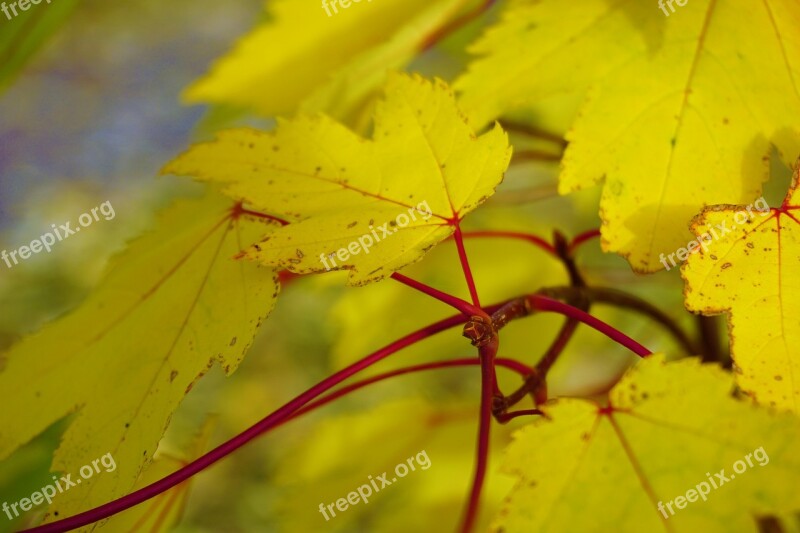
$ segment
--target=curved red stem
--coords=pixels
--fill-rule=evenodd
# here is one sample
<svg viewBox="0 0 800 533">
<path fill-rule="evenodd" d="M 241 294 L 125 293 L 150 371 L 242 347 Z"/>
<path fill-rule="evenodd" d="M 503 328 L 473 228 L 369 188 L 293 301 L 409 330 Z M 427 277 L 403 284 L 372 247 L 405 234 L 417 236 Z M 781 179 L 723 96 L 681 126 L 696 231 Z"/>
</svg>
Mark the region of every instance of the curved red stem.
<svg viewBox="0 0 800 533">
<path fill-rule="evenodd" d="M 427 50 L 437 44 L 441 39 L 464 26 L 479 16 L 494 4 L 496 0 L 485 0 L 482 4 L 475 9 L 459 17 L 442 27 L 438 29 L 425 39 L 421 46 L 422 51 Z"/>
<path fill-rule="evenodd" d="M 462 232 L 459 224 L 456 222 L 454 237 L 457 247 L 459 258 L 470 293 L 473 305 L 480 308 L 480 303 L 476 287 L 469 263 L 464 244 Z"/>
<path fill-rule="evenodd" d="M 54 532 L 67 531 L 93 523 L 125 510 L 158 495 L 183 482 L 226 456 L 260 435 L 276 427 L 292 417 L 307 404 L 353 375 L 404 348 L 447 329 L 466 322 L 467 316 L 459 315 L 442 320 L 410 334 L 394 342 L 325 379 L 293 399 L 245 431 L 168 476 L 128 495 L 80 514 L 27 530 L 31 532 Z M 481 403 L 476 470 L 466 514 L 463 524 L 463 531 L 470 531 L 474 525 L 487 464 L 494 389 L 494 367 L 497 342 L 496 335 L 491 342 L 481 348 Z M 525 297 L 531 308 L 536 310 L 557 312 L 576 319 L 590 326 L 643 357 L 652 353 L 629 337 L 585 312 L 554 299 L 538 295 Z M 468 303 L 397 274 L 409 285 L 430 294 L 436 294 L 459 304 L 464 314 L 477 313 L 487 316 L 502 306 L 494 305 L 482 310 Z M 530 368 L 513 361 L 517 371 L 530 372 Z"/>
<path fill-rule="evenodd" d="M 277 426 L 310 401 L 334 387 L 346 379 L 396 352 L 421 340 L 465 322 L 466 316 L 454 316 L 435 323 L 402 338 L 381 349 L 323 380 L 287 403 L 243 432 L 180 469 L 160 480 L 118 499 L 77 515 L 27 530 L 38 533 L 67 531 L 90 524 L 118 513 L 158 495 L 183 482 L 236 450 L 265 432 Z"/>
<path fill-rule="evenodd" d="M 597 237 L 600 237 L 601 233 L 599 229 L 593 229 L 580 234 L 573 238 L 569 245 L 569 251 L 572 252 L 584 243 L 588 241 Z"/>
<path fill-rule="evenodd" d="M 555 249 L 551 243 L 536 235 L 522 232 L 508 231 L 481 230 L 465 232 L 461 235 L 466 238 L 506 238 L 522 240 L 526 241 L 538 247 L 553 256 L 558 257 Z"/>
<path fill-rule="evenodd" d="M 336 390 L 319 399 L 312 402 L 303 407 L 279 424 L 280 425 L 313 410 L 323 406 L 343 396 L 372 384 L 397 376 L 423 371 L 453 367 L 476 366 L 480 365 L 480 358 L 462 358 L 458 359 L 427 363 L 406 367 L 380 374 L 351 384 Z M 516 360 L 498 357 L 495 361 L 496 365 L 506 368 L 520 374 L 523 378 L 531 373 L 533 369 Z"/>
<path fill-rule="evenodd" d="M 475 468 L 467 505 L 461 528 L 462 533 L 468 533 L 472 531 L 477 519 L 481 495 L 487 469 L 491 431 L 493 399 L 496 391 L 495 358 L 499 343 L 498 337 L 494 335 L 488 343 L 480 347 L 481 375 L 481 390 L 480 409 Z"/>
<path fill-rule="evenodd" d="M 581 310 L 570 305 L 548 297 L 539 295 L 533 295 L 526 297 L 526 299 L 531 308 L 540 311 L 556 312 L 563 315 L 576 319 L 598 331 L 642 357 L 650 356 L 652 352 L 631 338 L 608 324 Z"/>
<path fill-rule="evenodd" d="M 523 416 L 541 416 L 545 413 L 538 409 L 525 409 L 523 410 L 514 411 L 512 412 L 499 414 L 497 418 L 502 423 L 506 423 L 511 420 L 518 417 Z"/>
<path fill-rule="evenodd" d="M 489 319 L 489 315 L 481 308 L 461 299 L 422 283 L 397 272 L 391 274 L 391 278 L 449 305 L 462 313 L 466 316 L 481 316 Z"/>
</svg>

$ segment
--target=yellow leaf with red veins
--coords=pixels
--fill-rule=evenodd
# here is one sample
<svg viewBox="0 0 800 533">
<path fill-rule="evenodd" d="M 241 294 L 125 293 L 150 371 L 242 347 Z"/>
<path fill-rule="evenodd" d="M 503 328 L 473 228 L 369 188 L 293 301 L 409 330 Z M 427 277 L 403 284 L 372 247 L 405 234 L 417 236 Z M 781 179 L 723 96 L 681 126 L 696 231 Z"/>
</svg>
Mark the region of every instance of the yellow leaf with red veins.
<svg viewBox="0 0 800 533">
<path fill-rule="evenodd" d="M 50 519 L 77 514 L 129 493 L 135 482 L 152 457 L 173 414 L 194 384 L 216 363 L 229 374 L 238 367 L 263 319 L 270 313 L 279 292 L 275 272 L 232 259 L 242 245 L 272 230 L 269 224 L 240 215 L 231 201 L 211 190 L 204 198 L 179 201 L 160 216 L 154 229 L 131 243 L 126 250 L 112 260 L 102 283 L 80 306 L 18 343 L 0 356 L 0 385 L 3 407 L 0 411 L 0 460 L 55 423 L 69 416 L 68 426 L 54 455 L 51 470 L 76 475 L 76 469 L 110 453 L 117 467 L 56 496 L 50 508 Z"/>
<path fill-rule="evenodd" d="M 359 285 L 382 278 L 422 258 L 426 251 L 452 234 L 455 223 L 490 197 L 503 177 L 511 155 L 507 136 L 498 126 L 477 138 L 456 106 L 451 90 L 441 81 L 429 82 L 419 77 L 394 74 L 386 85 L 386 99 L 377 105 L 373 139 L 364 139 L 324 115 L 300 116 L 290 121 L 280 121 L 276 132 L 265 133 L 249 129 L 223 131 L 214 142 L 196 145 L 168 165 L 163 171 L 226 184 L 225 193 L 258 210 L 290 222 L 247 250 L 246 257 L 300 274 L 344 268 L 350 270 L 349 285 Z"/>
<path fill-rule="evenodd" d="M 732 357 L 735 365 L 738 386 L 761 403 L 800 413 L 800 305 L 797 297 L 800 292 L 797 270 L 800 263 L 800 170 L 798 170 L 782 207 L 751 218 L 743 206 L 714 206 L 705 209 L 692 224 L 692 229 L 701 241 L 709 241 L 697 253 L 691 254 L 681 271 L 685 282 L 685 303 L 689 310 L 709 315 L 727 313 Z"/>
<path fill-rule="evenodd" d="M 580 5 L 562 0 L 519 0 L 512 3 L 503 20 L 476 45 L 475 51 L 482 55 L 456 83 L 465 110 L 481 125 L 517 108 L 529 109 L 536 116 L 549 117 L 556 101 L 564 124 L 571 124 L 558 187 L 562 195 L 603 184 L 600 208 L 604 249 L 624 256 L 636 272 L 660 271 L 659 254 L 675 250 L 689 240 L 688 223 L 706 205 L 746 202 L 758 196 L 768 171 L 763 161 L 774 147 L 788 164 L 800 154 L 800 38 L 800 3 L 796 0 L 690 0 L 682 6 L 669 2 L 630 0 L 581 0 Z"/>
<path fill-rule="evenodd" d="M 696 357 L 668 363 L 660 354 L 641 361 L 600 401 L 564 398 L 543 406 L 548 418 L 540 418 L 518 432 L 506 453 L 505 469 L 519 480 L 495 522 L 496 531 L 514 532 L 615 531 L 623 532 L 666 531 L 679 533 L 747 531 L 758 532 L 757 517 L 800 509 L 800 493 L 796 489 L 800 468 L 796 451 L 800 445 L 800 422 L 790 414 L 778 414 L 733 397 L 733 380 L 729 373 L 715 364 L 702 364 Z"/>
</svg>

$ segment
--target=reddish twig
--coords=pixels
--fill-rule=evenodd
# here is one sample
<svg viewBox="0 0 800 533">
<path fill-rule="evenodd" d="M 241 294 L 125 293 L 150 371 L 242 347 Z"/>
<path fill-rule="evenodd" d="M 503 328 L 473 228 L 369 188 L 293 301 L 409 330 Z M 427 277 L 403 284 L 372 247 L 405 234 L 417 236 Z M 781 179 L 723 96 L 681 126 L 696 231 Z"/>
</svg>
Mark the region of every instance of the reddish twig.
<svg viewBox="0 0 800 533">
<path fill-rule="evenodd" d="M 481 389 L 480 412 L 475 467 L 467 505 L 462 522 L 461 533 L 468 533 L 473 530 L 478 514 L 479 504 L 488 464 L 493 406 L 497 392 L 496 387 L 496 378 L 494 370 L 495 358 L 499 344 L 496 331 L 492 330 L 490 337 L 479 349 L 481 364 Z"/>
<path fill-rule="evenodd" d="M 512 161 L 515 163 L 525 161 L 534 161 L 557 162 L 561 160 L 562 156 L 563 155 L 550 153 L 542 150 L 521 150 L 514 153 Z"/>
<path fill-rule="evenodd" d="M 462 234 L 464 238 L 506 238 L 524 240 L 536 246 L 550 254 L 557 257 L 556 251 L 550 242 L 535 235 L 521 232 L 507 231 L 479 230 L 481 231 L 469 231 Z"/>
<path fill-rule="evenodd" d="M 476 287 L 469 263 L 465 248 L 464 246 L 462 232 L 460 226 L 456 224 L 454 239 L 456 243 L 460 262 L 470 293 L 473 305 L 480 308 L 480 303 Z"/>
<path fill-rule="evenodd" d="M 166 477 L 132 493 L 113 501 L 77 515 L 27 530 L 38 533 L 69 531 L 93 523 L 118 513 L 156 496 L 185 481 L 223 458 L 257 437 L 279 425 L 306 404 L 350 377 L 394 353 L 415 343 L 466 321 L 465 316 L 454 316 L 435 323 L 408 335 L 375 352 L 316 384 L 243 432 Z"/>
<path fill-rule="evenodd" d="M 329 403 L 350 393 L 375 383 L 398 376 L 417 372 L 455 367 L 478 366 L 481 362 L 479 358 L 462 358 L 457 359 L 427 363 L 406 367 L 384 373 L 350 384 L 306 405 L 285 420 L 280 425 Z M 505 358 L 496 358 L 495 364 L 513 371 L 523 377 L 529 374 L 533 369 L 516 360 Z"/>
<path fill-rule="evenodd" d="M 522 416 L 543 416 L 544 412 L 538 409 L 525 409 L 507 413 L 503 413 L 496 416 L 496 418 L 499 422 L 504 424 L 513 419 Z"/>
<path fill-rule="evenodd" d="M 505 119 L 501 121 L 502 128 L 507 131 L 523 134 L 530 137 L 537 138 L 556 144 L 563 148 L 567 146 L 567 142 L 562 136 L 548 132 L 539 128 L 520 122 Z"/>
<path fill-rule="evenodd" d="M 449 305 L 467 316 L 482 316 L 488 319 L 488 314 L 479 307 L 472 304 L 466 301 L 412 279 L 398 272 L 392 274 L 391 278 Z"/>
<path fill-rule="evenodd" d="M 577 320 L 593 328 L 642 357 L 650 356 L 652 352 L 634 340 L 603 321 L 575 307 L 539 293 L 536 293 L 511 300 L 501 306 L 492 314 L 493 322 L 497 331 L 511 320 L 524 317 L 538 311 L 555 312 Z M 564 292 L 559 289 L 552 290 L 544 289 L 549 293 L 559 294 L 574 289 L 568 286 Z"/>
<path fill-rule="evenodd" d="M 485 0 L 477 8 L 457 18 L 435 31 L 429 36 L 425 40 L 422 44 L 421 50 L 426 51 L 438 43 L 444 37 L 456 31 L 479 16 L 494 4 L 496 0 Z"/>
<path fill-rule="evenodd" d="M 533 310 L 539 311 L 554 312 L 573 318 L 589 326 L 610 338 L 616 342 L 632 351 L 641 357 L 650 356 L 652 352 L 628 336 L 606 323 L 579 309 L 570 305 L 548 297 L 539 295 L 526 296 L 526 304 Z"/>
<path fill-rule="evenodd" d="M 569 251 L 572 252 L 584 243 L 590 240 L 601 236 L 600 229 L 593 229 L 580 234 L 573 238 L 569 245 Z"/>
<path fill-rule="evenodd" d="M 496 331 L 510 320 L 538 311 L 557 312 L 584 323 L 597 330 L 641 356 L 649 355 L 650 351 L 609 325 L 576 308 L 545 296 L 535 294 L 484 309 L 415 281 L 396 272 L 392 277 L 458 309 L 464 316 L 454 316 L 425 327 L 398 340 L 319 382 L 240 434 L 164 478 L 132 493 L 83 513 L 28 530 L 34 532 L 66 531 L 87 525 L 111 516 L 160 494 L 180 484 L 262 434 L 301 414 L 325 404 L 353 390 L 392 376 L 419 370 L 456 366 L 461 363 L 438 362 L 400 370 L 354 384 L 334 392 L 310 405 L 309 404 L 350 377 L 404 348 L 456 325 L 469 321 L 465 333 L 479 349 L 479 359 L 481 370 L 481 391 L 480 416 L 475 471 L 462 526 L 464 532 L 471 531 L 477 519 L 479 503 L 487 467 L 493 406 L 502 396 L 497 387 L 495 365 L 509 360 L 495 360 L 499 343 Z M 508 366 L 529 374 L 532 370 L 517 362 L 511 362 Z M 520 411 L 506 415 L 508 420 L 516 416 L 536 413 Z M 460 253 L 463 262 L 466 258 L 462 243 Z M 239 204 L 234 210 L 247 215 Z M 497 328 L 488 313 L 497 319 Z M 468 360 L 468 364 L 475 364 L 473 360 Z"/>
</svg>

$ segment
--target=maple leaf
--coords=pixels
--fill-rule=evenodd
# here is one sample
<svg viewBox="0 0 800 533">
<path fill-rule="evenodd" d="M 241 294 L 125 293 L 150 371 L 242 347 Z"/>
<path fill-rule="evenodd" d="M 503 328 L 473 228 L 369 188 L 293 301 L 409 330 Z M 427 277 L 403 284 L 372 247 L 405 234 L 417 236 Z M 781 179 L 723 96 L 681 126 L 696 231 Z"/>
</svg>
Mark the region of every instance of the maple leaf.
<svg viewBox="0 0 800 533">
<path fill-rule="evenodd" d="M 569 133 L 559 187 L 562 195 L 604 182 L 600 205 L 604 249 L 622 254 L 637 272 L 659 271 L 658 254 L 673 251 L 687 242 L 686 223 L 707 204 L 739 204 L 757 196 L 767 173 L 763 160 L 774 144 L 788 164 L 800 151 L 800 132 L 795 119 L 800 113 L 800 42 L 793 35 L 800 22 L 800 4 L 794 0 L 733 1 L 694 0 L 667 17 L 655 6 L 636 1 L 588 0 L 579 7 L 556 0 L 515 2 L 503 20 L 474 49 L 483 55 L 455 85 L 463 94 L 462 105 L 480 124 L 518 106 L 545 113 L 555 97 L 588 95 Z M 567 106 L 561 112 L 574 117 L 576 108 Z"/>
<path fill-rule="evenodd" d="M 183 98 L 188 102 L 210 102 L 230 104 L 251 108 L 267 116 L 285 115 L 300 109 L 308 112 L 322 111 L 343 120 L 351 116 L 385 82 L 387 71 L 403 68 L 427 43 L 427 38 L 469 2 L 465 0 L 385 0 L 355 4 L 340 13 L 328 15 L 319 2 L 290 0 L 268 2 L 273 18 L 242 39 L 234 51 L 217 62 L 210 73 L 187 89 Z M 270 54 L 276 45 L 282 50 L 280 54 Z"/>
<path fill-rule="evenodd" d="M 800 423 L 791 415 L 778 415 L 732 397 L 733 378 L 716 365 L 702 364 L 694 357 L 667 364 L 662 356 L 654 356 L 635 365 L 608 395 L 613 412 L 590 400 L 560 399 L 543 408 L 551 420 L 542 418 L 521 430 L 507 451 L 505 468 L 520 479 L 496 522 L 497 530 L 516 531 L 732 531 L 757 531 L 754 516 L 798 509 L 800 494 L 794 489 L 800 470 L 795 451 L 800 444 Z M 684 498 L 679 508 L 675 502 L 679 496 Z M 728 481 L 716 476 L 720 472 Z"/>
<path fill-rule="evenodd" d="M 221 133 L 215 142 L 197 145 L 165 167 L 164 172 L 192 176 L 202 180 L 226 183 L 225 193 L 260 210 L 291 221 L 245 251 L 248 258 L 303 274 L 337 268 L 350 268 L 349 284 L 358 285 L 379 279 L 421 258 L 427 250 L 453 233 L 455 224 L 489 197 L 501 181 L 512 154 L 506 135 L 498 126 L 477 139 L 457 109 L 452 94 L 443 82 L 430 83 L 418 77 L 394 74 L 386 84 L 386 99 L 377 105 L 373 140 L 366 140 L 323 115 L 299 117 L 290 121 L 280 121 L 276 132 L 266 133 L 242 128 Z"/>
<path fill-rule="evenodd" d="M 144 465 L 153 454 L 174 410 L 198 378 L 217 361 L 228 374 L 236 369 L 262 320 L 271 311 L 278 289 L 273 272 L 230 259 L 242 245 L 269 231 L 270 226 L 238 216 L 230 201 L 214 192 L 201 199 L 181 201 L 161 215 L 155 230 L 137 240 L 111 262 L 105 279 L 82 306 L 17 344 L 3 356 L 5 365 L 0 377 L 5 406 L 0 412 L 0 460 L 60 419 L 74 413 L 53 460 L 52 470 L 73 474 L 78 467 L 111 452 L 118 468 L 57 496 L 50 509 L 51 517 L 72 515 L 128 493 Z"/>
<path fill-rule="evenodd" d="M 797 327 L 800 314 L 795 273 L 800 255 L 800 228 L 796 210 L 800 208 L 800 168 L 797 169 L 783 206 L 750 218 L 744 206 L 714 206 L 706 208 L 693 222 L 692 229 L 706 246 L 689 256 L 681 271 L 685 282 L 685 303 L 689 310 L 707 315 L 729 313 L 728 321 L 732 356 L 737 370 L 736 375 L 738 385 L 759 402 L 800 413 L 800 359 L 797 348 L 800 343 L 800 332 Z"/>
</svg>

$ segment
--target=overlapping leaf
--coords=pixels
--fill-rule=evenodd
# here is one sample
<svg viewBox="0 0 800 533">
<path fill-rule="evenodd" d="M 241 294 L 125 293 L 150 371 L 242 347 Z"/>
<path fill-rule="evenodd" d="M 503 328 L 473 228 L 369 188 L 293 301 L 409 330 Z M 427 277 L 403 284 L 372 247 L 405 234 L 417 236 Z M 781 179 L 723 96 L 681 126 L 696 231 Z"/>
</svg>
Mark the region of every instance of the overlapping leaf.
<svg viewBox="0 0 800 533">
<path fill-rule="evenodd" d="M 246 106 L 268 116 L 285 115 L 301 109 L 308 111 L 325 111 L 330 115 L 344 120 L 357 110 L 384 81 L 388 70 L 401 68 L 421 50 L 429 37 L 469 1 L 465 0 L 387 0 L 353 3 L 346 10 L 339 5 L 337 13 L 329 1 L 327 13 L 320 1 L 277 0 L 268 3 L 274 18 L 244 38 L 233 52 L 218 61 L 211 73 L 186 90 L 185 99 L 190 102 L 212 102 Z"/>
<path fill-rule="evenodd" d="M 792 416 L 775 414 L 732 397 L 733 379 L 719 367 L 690 359 L 665 364 L 663 357 L 655 356 L 636 365 L 608 395 L 613 412 L 604 411 L 595 402 L 564 398 L 545 408 L 551 420 L 541 419 L 520 431 L 507 453 L 506 468 L 521 479 L 496 522 L 497 531 L 720 531 L 758 531 L 755 517 L 800 508 L 800 494 L 795 490 L 800 473 L 800 463 L 796 451 L 800 445 L 800 423 Z M 716 490 L 709 482 L 709 477 L 718 483 Z M 701 500 L 698 490 L 708 493 Z"/>
<path fill-rule="evenodd" d="M 357 285 L 377 280 L 421 258 L 427 250 L 450 235 L 454 229 L 453 223 L 482 203 L 502 180 L 511 153 L 506 134 L 498 127 L 476 138 L 461 115 L 447 86 L 441 81 L 430 83 L 418 77 L 394 74 L 386 85 L 386 99 L 377 106 L 373 140 L 366 140 L 325 116 L 302 116 L 290 121 L 281 121 L 274 134 L 239 128 L 221 133 L 216 141 L 197 145 L 164 168 L 169 172 L 227 184 L 226 193 L 257 209 L 291 222 L 247 250 L 246 257 L 298 273 L 320 272 L 335 268 L 350 268 L 349 284 Z"/>
<path fill-rule="evenodd" d="M 691 228 L 699 236 L 708 235 L 699 240 L 709 241 L 698 253 L 691 254 L 681 272 L 686 282 L 685 303 L 690 310 L 707 314 L 730 313 L 728 318 L 732 356 L 737 369 L 737 381 L 743 390 L 764 404 L 800 412 L 800 330 L 800 303 L 797 296 L 800 285 L 796 274 L 800 258 L 800 221 L 797 216 L 800 205 L 800 170 L 798 170 L 782 207 L 751 219 L 743 206 L 716 206 L 708 208 L 695 220 Z"/>
<path fill-rule="evenodd" d="M 800 115 L 800 43 L 795 34 L 800 22 L 800 4 L 794 0 L 694 0 L 666 15 L 654 4 L 629 1 L 587 0 L 578 6 L 557 0 L 515 2 L 500 25 L 489 33 L 474 49 L 487 57 L 478 60 L 456 86 L 463 92 L 463 107 L 482 123 L 520 105 L 547 116 L 553 100 L 579 102 L 582 95 L 589 95 L 566 138 L 571 142 L 563 160 L 560 189 L 563 194 L 604 182 L 601 210 L 604 248 L 624 255 L 636 271 L 660 270 L 658 254 L 671 252 L 688 242 L 685 224 L 707 204 L 741 203 L 757 196 L 766 173 L 762 160 L 774 144 L 788 163 L 800 154 L 800 129 L 795 118 Z M 565 106 L 563 124 L 576 113 L 575 107 Z"/>
<path fill-rule="evenodd" d="M 229 201 L 215 192 L 200 200 L 182 201 L 161 216 L 156 230 L 139 239 L 113 261 L 103 283 L 79 308 L 13 347 L 4 357 L 0 381 L 4 407 L 0 412 L 0 459 L 5 457 L 59 419 L 74 415 L 52 462 L 52 470 L 71 473 L 110 452 L 118 465 L 114 472 L 95 477 L 56 498 L 51 508 L 52 516 L 68 516 L 106 502 L 129 491 L 145 463 L 151 458 L 174 410 L 198 378 L 216 361 L 230 374 L 239 364 L 259 324 L 271 310 L 278 289 L 272 271 L 230 260 L 243 245 L 270 230 L 270 226 L 237 216 Z"/>
</svg>

